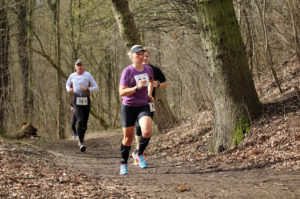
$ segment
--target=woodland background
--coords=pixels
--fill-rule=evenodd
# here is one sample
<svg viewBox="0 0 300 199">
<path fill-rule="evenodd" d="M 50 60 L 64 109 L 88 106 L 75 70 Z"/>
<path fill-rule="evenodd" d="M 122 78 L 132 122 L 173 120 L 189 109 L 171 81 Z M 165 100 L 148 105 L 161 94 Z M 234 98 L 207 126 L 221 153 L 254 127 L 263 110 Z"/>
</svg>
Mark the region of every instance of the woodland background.
<svg viewBox="0 0 300 199">
<path fill-rule="evenodd" d="M 6 30 L 5 43 L 1 39 L 2 44 L 7 44 L 1 54 L 8 53 L 7 64 L 1 64 L 1 101 L 2 131 L 13 132 L 19 129 L 22 122 L 32 122 L 39 130 L 39 135 L 53 139 L 71 136 L 70 122 L 71 114 L 69 105 L 71 100 L 69 95 L 65 90 L 65 81 L 63 73 L 68 75 L 74 71 L 74 63 L 77 58 L 83 59 L 87 70 L 93 75 L 99 86 L 100 90 L 92 95 L 94 111 L 101 119 L 101 123 L 91 115 L 89 122 L 89 131 L 93 132 L 105 128 L 116 128 L 120 126 L 119 114 L 120 102 L 118 91 L 118 85 L 122 69 L 130 63 L 127 54 L 128 50 L 119 34 L 117 25 L 113 15 L 111 2 L 107 0 L 69 0 L 59 1 L 59 9 L 53 10 L 55 3 L 50 0 L 18 0 L 12 1 L 2 0 L 0 4 L 0 19 L 2 31 Z M 200 41 L 193 2 L 189 0 L 129 0 L 130 9 L 142 38 L 143 45 L 149 47 L 151 55 L 151 63 L 159 66 L 166 76 L 168 83 L 168 88 L 164 92 L 174 116 L 179 120 L 200 110 L 212 106 L 205 75 L 202 71 L 206 64 Z M 299 30 L 300 14 L 300 6 L 297 0 L 282 1 L 276 0 L 269 1 L 265 0 L 234 0 L 235 9 L 249 62 L 249 66 L 256 83 L 260 83 L 261 74 L 269 73 L 273 75 L 277 94 L 286 89 L 280 87 L 280 80 L 276 76 L 276 71 L 285 65 L 291 58 L 299 59 L 299 45 L 297 34 Z M 257 89 L 259 97 L 263 99 L 264 93 Z M 58 133 L 59 128 L 64 129 L 64 136 Z M 24 63 L 28 63 L 29 68 L 24 69 Z M 26 34 L 27 40 L 22 39 Z"/>
</svg>

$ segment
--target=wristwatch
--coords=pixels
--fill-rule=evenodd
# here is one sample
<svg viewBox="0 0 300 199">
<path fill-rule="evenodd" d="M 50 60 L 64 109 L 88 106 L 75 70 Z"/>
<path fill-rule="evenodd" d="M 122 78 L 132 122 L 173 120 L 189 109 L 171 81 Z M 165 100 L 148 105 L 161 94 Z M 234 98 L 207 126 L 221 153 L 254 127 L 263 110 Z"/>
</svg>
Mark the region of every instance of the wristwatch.
<svg viewBox="0 0 300 199">
<path fill-rule="evenodd" d="M 139 90 L 137 84 L 134 88 L 136 91 L 137 92 Z"/>
</svg>

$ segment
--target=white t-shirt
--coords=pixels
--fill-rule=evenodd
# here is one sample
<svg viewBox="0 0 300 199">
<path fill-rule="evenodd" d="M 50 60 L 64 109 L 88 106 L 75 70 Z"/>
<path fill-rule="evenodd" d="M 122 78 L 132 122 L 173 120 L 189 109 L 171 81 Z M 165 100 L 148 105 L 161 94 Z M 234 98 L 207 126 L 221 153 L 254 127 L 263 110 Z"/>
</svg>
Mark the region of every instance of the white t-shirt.
<svg viewBox="0 0 300 199">
<path fill-rule="evenodd" d="M 80 86 L 84 86 L 90 90 L 88 91 L 96 91 L 99 89 L 97 84 L 92 75 L 88 72 L 84 71 L 84 72 L 80 74 L 76 72 L 72 73 L 69 77 L 66 83 L 66 89 L 69 93 L 69 91 L 72 87 L 73 89 L 74 94 L 81 95 L 81 93 Z"/>
</svg>

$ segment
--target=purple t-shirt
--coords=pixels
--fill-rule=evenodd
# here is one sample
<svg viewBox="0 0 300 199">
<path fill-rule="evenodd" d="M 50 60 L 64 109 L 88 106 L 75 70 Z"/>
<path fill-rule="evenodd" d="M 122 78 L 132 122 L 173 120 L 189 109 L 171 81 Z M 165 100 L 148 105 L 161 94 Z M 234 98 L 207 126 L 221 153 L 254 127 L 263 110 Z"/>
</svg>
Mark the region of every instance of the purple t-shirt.
<svg viewBox="0 0 300 199">
<path fill-rule="evenodd" d="M 148 103 L 148 90 L 147 85 L 148 87 L 149 81 L 153 81 L 153 72 L 151 67 L 147 65 L 144 65 L 144 70 L 142 71 L 138 71 L 134 68 L 132 64 L 131 64 L 124 69 L 122 73 L 120 82 L 120 86 L 126 86 L 130 88 L 136 86 L 138 81 L 141 80 L 145 79 L 147 82 L 145 86 L 143 88 L 136 92 L 128 96 L 124 96 L 122 102 L 124 105 L 137 107 L 147 105 Z"/>
</svg>

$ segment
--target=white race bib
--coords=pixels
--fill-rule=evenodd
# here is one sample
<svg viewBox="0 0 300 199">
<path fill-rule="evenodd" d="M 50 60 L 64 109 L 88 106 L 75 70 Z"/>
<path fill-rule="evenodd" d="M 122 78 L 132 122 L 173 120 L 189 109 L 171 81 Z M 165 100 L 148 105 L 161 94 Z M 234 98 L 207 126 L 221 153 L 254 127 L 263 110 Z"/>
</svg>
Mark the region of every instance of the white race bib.
<svg viewBox="0 0 300 199">
<path fill-rule="evenodd" d="M 144 73 L 144 74 L 135 75 L 134 77 L 136 82 L 136 85 L 138 85 L 138 82 L 142 80 L 146 80 L 146 84 L 143 86 L 145 87 L 149 85 L 149 78 L 147 74 L 148 73 Z"/>
<path fill-rule="evenodd" d="M 76 105 L 88 105 L 88 98 L 86 97 L 77 97 L 76 100 Z"/>
<path fill-rule="evenodd" d="M 155 112 L 155 104 L 153 103 L 149 103 L 150 108 L 150 112 Z"/>
</svg>

